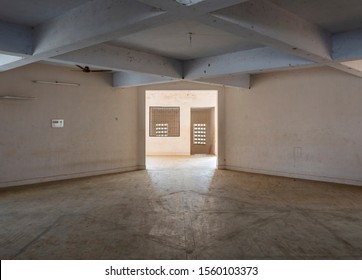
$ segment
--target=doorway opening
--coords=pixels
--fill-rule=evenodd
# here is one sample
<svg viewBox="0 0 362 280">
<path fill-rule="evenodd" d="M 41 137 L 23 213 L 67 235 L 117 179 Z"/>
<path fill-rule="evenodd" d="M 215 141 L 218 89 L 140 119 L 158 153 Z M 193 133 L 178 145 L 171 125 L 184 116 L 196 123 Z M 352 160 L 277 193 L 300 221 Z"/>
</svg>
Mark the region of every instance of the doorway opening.
<svg viewBox="0 0 362 280">
<path fill-rule="evenodd" d="M 145 96 L 145 145 L 146 169 L 163 169 L 168 168 L 177 169 L 200 168 L 215 169 L 217 161 L 218 142 L 217 131 L 217 118 L 218 114 L 217 101 L 218 90 L 147 90 Z"/>
</svg>

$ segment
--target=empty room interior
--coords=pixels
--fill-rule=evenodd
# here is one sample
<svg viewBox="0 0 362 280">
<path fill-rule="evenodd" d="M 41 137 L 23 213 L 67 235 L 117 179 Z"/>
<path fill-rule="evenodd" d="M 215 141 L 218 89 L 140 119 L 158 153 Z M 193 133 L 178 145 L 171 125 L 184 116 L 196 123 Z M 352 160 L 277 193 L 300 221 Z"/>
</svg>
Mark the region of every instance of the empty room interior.
<svg viewBox="0 0 362 280">
<path fill-rule="evenodd" d="M 45 1 L 1 0 L 0 7 L 0 259 L 254 259 L 362 259 L 362 0 L 51 0 Z"/>
</svg>

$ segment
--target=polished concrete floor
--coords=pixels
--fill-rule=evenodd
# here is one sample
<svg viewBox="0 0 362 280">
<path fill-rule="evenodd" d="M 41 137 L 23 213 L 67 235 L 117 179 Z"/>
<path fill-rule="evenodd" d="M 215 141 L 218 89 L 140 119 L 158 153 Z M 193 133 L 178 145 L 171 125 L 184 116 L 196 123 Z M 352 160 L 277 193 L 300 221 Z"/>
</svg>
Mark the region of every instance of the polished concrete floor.
<svg viewBox="0 0 362 280">
<path fill-rule="evenodd" d="M 362 259 L 362 187 L 333 184 L 227 171 L 215 170 L 215 157 L 149 157 L 148 170 L 43 184 L 10 189 L 0 191 L 0 259 L 6 259 Z"/>
</svg>

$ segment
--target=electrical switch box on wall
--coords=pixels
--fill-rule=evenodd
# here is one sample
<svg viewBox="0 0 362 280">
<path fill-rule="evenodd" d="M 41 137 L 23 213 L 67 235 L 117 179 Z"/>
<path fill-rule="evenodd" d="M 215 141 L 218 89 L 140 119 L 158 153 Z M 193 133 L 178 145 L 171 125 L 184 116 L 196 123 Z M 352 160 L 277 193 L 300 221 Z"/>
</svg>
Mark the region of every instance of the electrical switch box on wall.
<svg viewBox="0 0 362 280">
<path fill-rule="evenodd" d="M 64 126 L 64 120 L 60 119 L 54 119 L 51 121 L 52 127 L 53 128 L 63 128 Z"/>
</svg>

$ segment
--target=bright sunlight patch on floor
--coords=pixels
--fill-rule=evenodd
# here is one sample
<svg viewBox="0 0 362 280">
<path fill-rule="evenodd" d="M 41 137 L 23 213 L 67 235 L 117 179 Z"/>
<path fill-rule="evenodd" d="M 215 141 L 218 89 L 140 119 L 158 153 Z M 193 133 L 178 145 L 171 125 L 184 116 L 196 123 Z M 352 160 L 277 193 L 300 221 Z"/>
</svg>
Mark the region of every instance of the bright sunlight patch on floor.
<svg viewBox="0 0 362 280">
<path fill-rule="evenodd" d="M 194 155 L 190 156 L 146 156 L 146 166 L 148 170 L 172 169 L 216 169 L 217 156 L 208 155 Z"/>
</svg>

